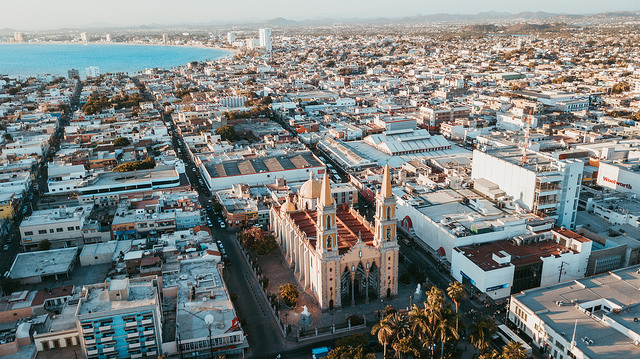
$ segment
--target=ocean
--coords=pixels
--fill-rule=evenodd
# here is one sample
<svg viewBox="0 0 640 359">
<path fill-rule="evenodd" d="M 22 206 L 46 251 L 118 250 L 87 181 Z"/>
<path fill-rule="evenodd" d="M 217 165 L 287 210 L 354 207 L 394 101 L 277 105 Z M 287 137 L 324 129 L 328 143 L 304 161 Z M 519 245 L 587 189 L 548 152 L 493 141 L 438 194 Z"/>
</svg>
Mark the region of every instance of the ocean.
<svg viewBox="0 0 640 359">
<path fill-rule="evenodd" d="M 52 74 L 62 76 L 67 76 L 67 70 L 74 68 L 79 70 L 80 76 L 85 78 L 85 68 L 92 66 L 98 66 L 101 73 L 127 72 L 131 75 L 149 68 L 169 68 L 184 65 L 192 61 L 214 60 L 230 55 L 231 52 L 219 49 L 179 46 L 112 44 L 0 44 L 0 75 L 7 75 L 11 77 L 25 77 L 44 74 Z"/>
</svg>

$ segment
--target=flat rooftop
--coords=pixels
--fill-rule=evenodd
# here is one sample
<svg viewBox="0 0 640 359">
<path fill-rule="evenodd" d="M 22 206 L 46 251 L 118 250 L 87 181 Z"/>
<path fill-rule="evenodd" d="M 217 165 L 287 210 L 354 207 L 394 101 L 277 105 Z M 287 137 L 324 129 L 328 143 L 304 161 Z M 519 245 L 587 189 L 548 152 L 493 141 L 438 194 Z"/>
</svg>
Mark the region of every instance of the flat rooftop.
<svg viewBox="0 0 640 359">
<path fill-rule="evenodd" d="M 564 337 L 567 341 L 571 341 L 576 321 L 576 347 L 588 357 L 601 359 L 636 358 L 640 357 L 640 349 L 622 330 L 626 331 L 637 338 L 640 334 L 640 326 L 634 319 L 640 317 L 640 266 L 634 266 L 587 278 L 565 282 L 545 287 L 527 290 L 513 297 L 531 310 L 549 327 Z M 588 337 L 593 343 L 587 345 L 581 338 Z M 610 321 L 613 325 L 605 321 Z"/>
<path fill-rule="evenodd" d="M 218 164 L 207 163 L 204 165 L 212 178 L 254 174 L 261 173 L 276 172 L 290 170 L 325 166 L 309 151 L 305 151 L 289 155 L 268 157 L 256 157 L 239 160 L 228 161 Z"/>
<path fill-rule="evenodd" d="M 166 165 L 157 165 L 154 169 L 123 172 L 100 172 L 95 176 L 83 181 L 78 187 L 92 187 L 97 186 L 102 187 L 130 185 L 134 185 L 138 183 L 146 183 L 155 180 L 180 177 L 174 166 Z"/>
<path fill-rule="evenodd" d="M 105 312 L 139 307 L 153 305 L 157 299 L 157 290 L 152 280 L 155 277 L 143 277 L 130 280 L 126 279 L 115 280 L 87 287 L 88 291 L 86 298 L 81 301 L 78 310 L 78 315 Z M 109 290 L 120 290 L 126 288 L 126 281 L 129 280 L 128 298 L 121 300 L 110 300 L 109 295 Z"/>
<path fill-rule="evenodd" d="M 72 248 L 55 249 L 44 251 L 21 253 L 17 255 L 10 270 L 10 278 L 18 280 L 38 276 L 52 276 L 58 274 L 66 274 L 71 268 L 74 261 L 75 261 L 78 249 L 74 247 Z"/>
<path fill-rule="evenodd" d="M 181 341 L 208 337 L 209 333 L 205 318 L 209 314 L 213 316 L 214 321 L 211 328 L 212 337 L 232 332 L 232 328 L 237 315 L 226 290 L 221 276 L 214 262 L 202 257 L 180 261 L 180 272 L 164 273 L 163 284 L 165 288 L 178 287 L 176 322 Z M 191 288 L 192 284 L 196 290 L 196 300 L 190 300 Z"/>
<path fill-rule="evenodd" d="M 527 163 L 523 165 L 522 160 L 523 154 L 521 149 L 516 147 L 502 147 L 497 149 L 487 150 L 486 153 L 505 161 L 525 168 L 531 171 L 538 172 L 558 171 L 557 163 L 561 161 L 553 158 L 542 155 L 536 152 L 528 151 L 527 154 Z"/>
</svg>

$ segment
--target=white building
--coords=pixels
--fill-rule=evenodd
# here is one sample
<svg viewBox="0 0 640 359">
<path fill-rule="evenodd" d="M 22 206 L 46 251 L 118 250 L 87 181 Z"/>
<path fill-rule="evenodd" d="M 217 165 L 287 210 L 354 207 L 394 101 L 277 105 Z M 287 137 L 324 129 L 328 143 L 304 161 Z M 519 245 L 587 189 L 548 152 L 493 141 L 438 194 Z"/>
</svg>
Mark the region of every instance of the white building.
<svg viewBox="0 0 640 359">
<path fill-rule="evenodd" d="M 87 78 L 96 78 L 100 76 L 100 71 L 98 66 L 90 66 L 86 68 L 85 69 L 85 70 Z"/>
<path fill-rule="evenodd" d="M 635 266 L 592 277 L 568 281 L 546 287 L 528 290 L 512 296 L 510 300 L 508 318 L 521 331 L 522 335 L 531 338 L 532 344 L 541 350 L 544 356 L 556 358 L 595 359 L 640 358 L 640 326 L 637 321 L 640 316 L 640 266 Z"/>
<path fill-rule="evenodd" d="M 583 278 L 586 272 L 591 252 L 592 242 L 584 237 L 566 229 L 560 229 L 540 233 L 518 236 L 510 240 L 503 240 L 484 244 L 456 247 L 453 252 L 451 266 L 451 275 L 460 282 L 470 284 L 494 299 L 500 299 L 527 289 L 553 284 L 563 281 Z"/>
<path fill-rule="evenodd" d="M 24 34 L 21 32 L 15 32 L 14 35 L 14 42 L 24 42 Z"/>
<path fill-rule="evenodd" d="M 81 41 L 86 43 L 87 41 L 88 43 L 88 36 L 86 32 L 82 32 L 80 35 L 80 37 Z"/>
<path fill-rule="evenodd" d="M 271 39 L 271 29 L 269 28 L 261 28 L 263 29 L 259 29 L 259 46 L 263 48 L 268 52 L 271 52 L 272 48 Z"/>
<path fill-rule="evenodd" d="M 85 206 L 67 207 L 34 211 L 31 216 L 25 218 L 20 225 L 21 245 L 28 251 L 37 248 L 40 242 L 46 239 L 50 242 L 52 248 L 60 248 L 74 246 L 82 243 L 82 229 L 89 216 L 93 206 L 91 205 L 83 205 Z"/>
<path fill-rule="evenodd" d="M 88 172 L 83 165 L 71 165 L 58 162 L 49 163 L 48 170 L 48 181 L 47 179 L 48 191 L 52 194 L 56 194 L 76 192 L 78 186 L 82 181 L 82 180 L 88 176 Z"/>
<path fill-rule="evenodd" d="M 523 152 L 519 149 L 512 146 L 484 152 L 474 149 L 473 158 L 472 179 L 484 178 L 496 184 L 510 196 L 520 205 L 540 216 L 554 218 L 557 225 L 571 228 L 575 227 L 576 214 L 584 164 L 580 161 L 571 159 L 561 160 L 531 151 L 527 153 L 527 162 L 523 164 Z"/>
<path fill-rule="evenodd" d="M 233 45 L 233 44 L 235 41 L 235 33 L 233 32 L 228 32 L 227 35 L 227 41 L 229 45 Z"/>
<path fill-rule="evenodd" d="M 636 195 L 640 195 L 640 161 L 636 160 L 614 161 L 601 161 L 599 165 L 597 181 L 598 185 L 620 192 L 632 193 Z"/>
</svg>

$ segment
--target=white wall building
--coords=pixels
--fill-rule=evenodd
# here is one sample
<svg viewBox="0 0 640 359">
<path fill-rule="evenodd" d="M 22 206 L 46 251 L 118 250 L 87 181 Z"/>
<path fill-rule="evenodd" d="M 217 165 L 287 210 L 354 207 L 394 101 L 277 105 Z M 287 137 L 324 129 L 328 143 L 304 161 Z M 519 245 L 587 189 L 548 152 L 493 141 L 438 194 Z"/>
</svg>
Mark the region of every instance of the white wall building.
<svg viewBox="0 0 640 359">
<path fill-rule="evenodd" d="M 261 28 L 263 29 L 259 29 L 259 46 L 263 48 L 268 52 L 271 52 L 272 48 L 271 39 L 271 29 L 269 28 Z"/>
<path fill-rule="evenodd" d="M 520 149 L 512 147 L 507 147 L 485 152 L 474 150 L 473 156 L 472 179 L 483 178 L 495 183 L 518 203 L 525 208 L 541 216 L 554 218 L 557 225 L 569 228 L 574 228 L 584 163 L 577 160 L 559 160 L 536 152 L 527 152 L 527 162 L 523 164 L 523 155 Z"/>
</svg>

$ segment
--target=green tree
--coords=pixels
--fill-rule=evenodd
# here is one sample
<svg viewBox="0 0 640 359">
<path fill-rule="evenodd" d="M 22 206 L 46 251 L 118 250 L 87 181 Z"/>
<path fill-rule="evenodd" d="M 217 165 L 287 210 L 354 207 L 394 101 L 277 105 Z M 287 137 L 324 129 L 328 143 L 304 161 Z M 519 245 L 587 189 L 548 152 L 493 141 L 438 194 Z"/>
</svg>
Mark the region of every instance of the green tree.
<svg viewBox="0 0 640 359">
<path fill-rule="evenodd" d="M 119 165 L 114 168 L 113 171 L 118 172 L 127 172 L 137 170 L 153 169 L 156 165 L 154 157 L 149 157 L 142 161 L 139 160 L 126 162 Z"/>
<path fill-rule="evenodd" d="M 113 145 L 117 147 L 125 147 L 130 145 L 131 143 L 129 139 L 124 137 L 118 137 L 113 141 Z"/>
<path fill-rule="evenodd" d="M 335 347 L 365 347 L 368 343 L 368 337 L 363 334 L 357 334 L 337 339 L 335 343 Z"/>
<path fill-rule="evenodd" d="M 502 349 L 502 359 L 527 359 L 527 353 L 523 346 L 519 342 L 511 341 L 505 345 Z"/>
<path fill-rule="evenodd" d="M 445 343 L 451 338 L 458 340 L 459 336 L 455 325 L 454 319 L 457 319 L 457 314 L 453 313 L 448 306 L 444 311 L 445 312 L 442 318 L 434 329 L 435 329 L 435 337 L 440 341 L 441 345 L 441 359 L 444 358 L 444 353 Z"/>
<path fill-rule="evenodd" d="M 291 283 L 280 285 L 279 290 L 280 297 L 284 300 L 286 305 L 290 307 L 296 307 L 299 296 L 299 292 L 297 286 Z"/>
<path fill-rule="evenodd" d="M 404 358 L 405 354 L 410 354 L 416 357 L 420 354 L 419 350 L 416 347 L 415 339 L 411 336 L 404 336 L 393 343 L 393 348 L 396 352 L 396 356 L 400 359 Z"/>
<path fill-rule="evenodd" d="M 387 319 L 392 315 L 389 315 L 373 326 L 371 334 L 376 336 L 378 341 L 383 347 L 383 357 L 386 358 L 386 353 L 387 345 L 391 344 L 394 334 L 393 329 Z"/>
<path fill-rule="evenodd" d="M 230 125 L 225 125 L 216 129 L 215 132 L 216 134 L 221 136 L 221 139 L 227 141 L 234 141 L 238 139 L 234 126 Z"/>
<path fill-rule="evenodd" d="M 43 240 L 39 242 L 38 247 L 39 250 L 44 251 L 48 250 L 51 248 L 51 244 L 49 240 L 47 239 L 43 239 Z"/>
<path fill-rule="evenodd" d="M 328 359 L 374 359 L 376 358 L 375 354 L 371 353 L 365 353 L 362 346 L 355 347 L 343 346 L 337 346 L 329 352 Z"/>
<path fill-rule="evenodd" d="M 482 352 L 488 348 L 490 339 L 494 334 L 496 329 L 496 325 L 494 321 L 488 318 L 483 318 L 477 322 L 473 323 L 470 328 L 470 332 L 469 337 L 471 344 L 475 347 L 478 352 Z"/>
<path fill-rule="evenodd" d="M 614 84 L 612 88 L 612 93 L 615 94 L 619 94 L 624 92 L 628 92 L 630 90 L 630 86 L 629 83 L 625 82 L 619 82 L 615 84 Z"/>
<path fill-rule="evenodd" d="M 433 332 L 432 327 L 429 322 L 429 318 L 425 309 L 421 309 L 415 303 L 412 309 L 409 313 L 409 320 L 413 336 L 422 342 L 424 348 L 425 348 L 432 344 L 433 338 Z"/>
<path fill-rule="evenodd" d="M 456 314 L 459 314 L 459 305 L 463 298 L 465 298 L 466 294 L 464 287 L 459 281 L 455 281 L 450 283 L 447 289 L 447 294 L 454 304 L 455 308 Z M 458 333 L 459 327 L 459 321 L 456 317 L 456 330 Z"/>
</svg>

